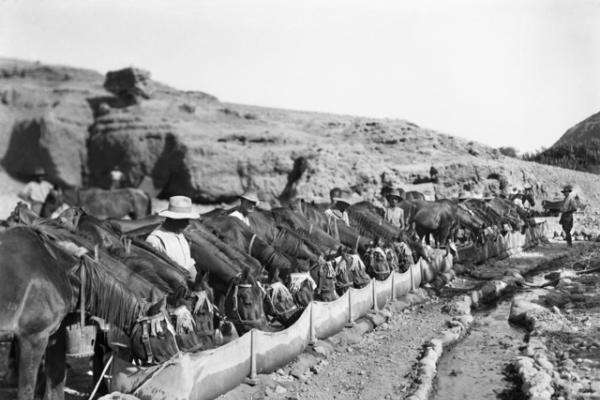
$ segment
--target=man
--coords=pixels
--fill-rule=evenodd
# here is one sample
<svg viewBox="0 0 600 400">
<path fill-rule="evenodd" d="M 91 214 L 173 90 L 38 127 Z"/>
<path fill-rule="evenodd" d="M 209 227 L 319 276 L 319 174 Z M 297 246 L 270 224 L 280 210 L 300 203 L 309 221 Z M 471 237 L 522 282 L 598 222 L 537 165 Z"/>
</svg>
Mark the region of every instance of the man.
<svg viewBox="0 0 600 400">
<path fill-rule="evenodd" d="M 329 217 L 341 220 L 348 226 L 350 226 L 347 210 L 351 204 L 350 198 L 341 196 L 341 190 L 337 189 L 340 191 L 335 193 L 337 196 L 335 197 L 331 196 L 332 203 L 329 208 L 325 210 L 325 214 Z"/>
<path fill-rule="evenodd" d="M 388 222 L 397 227 L 403 230 L 405 226 L 404 219 L 404 213 L 403 209 L 399 206 L 399 202 L 402 201 L 402 196 L 400 190 L 394 189 L 389 192 L 387 197 L 388 205 L 385 209 L 384 219 Z"/>
<path fill-rule="evenodd" d="M 248 226 L 250 226 L 250 222 L 248 217 L 249 213 L 254 211 L 259 202 L 258 198 L 256 194 L 251 192 L 245 192 L 240 198 L 240 206 L 228 215 L 239 219 Z"/>
<path fill-rule="evenodd" d="M 430 179 L 432 183 L 438 183 L 438 170 L 432 165 L 429 172 L 430 176 Z"/>
<path fill-rule="evenodd" d="M 18 196 L 29 204 L 32 210 L 39 215 L 48 195 L 53 188 L 53 185 L 45 180 L 46 173 L 43 167 L 37 167 L 34 172 L 34 180 L 28 183 L 20 193 Z"/>
<path fill-rule="evenodd" d="M 561 216 L 559 221 L 565 233 L 565 237 L 567 242 L 570 247 L 572 246 L 572 242 L 571 231 L 573 227 L 573 214 L 577 209 L 577 205 L 574 197 L 572 194 L 572 185 L 567 185 L 563 188 L 562 192 L 564 195 L 565 199 L 561 208 Z"/>
<path fill-rule="evenodd" d="M 189 271 L 191 280 L 195 282 L 196 273 L 195 262 L 191 257 L 189 244 L 184 236 L 183 232 L 189 224 L 189 219 L 194 219 L 199 218 L 199 214 L 192 210 L 192 203 L 190 198 L 185 196 L 174 196 L 169 199 L 169 204 L 168 209 L 159 212 L 159 216 L 167 217 L 162 225 L 151 233 L 146 240 L 149 243 L 158 251 L 164 254 L 185 269 Z"/>
<path fill-rule="evenodd" d="M 118 165 L 116 165 L 110 173 L 111 184 L 110 187 L 111 190 L 120 188 L 122 183 L 123 177 L 123 173 Z"/>
<path fill-rule="evenodd" d="M 333 187 L 335 188 L 331 189 L 329 194 L 330 196 L 330 202 L 332 206 L 335 203 L 334 198 L 338 198 L 342 197 L 342 189 L 338 187 Z"/>
</svg>

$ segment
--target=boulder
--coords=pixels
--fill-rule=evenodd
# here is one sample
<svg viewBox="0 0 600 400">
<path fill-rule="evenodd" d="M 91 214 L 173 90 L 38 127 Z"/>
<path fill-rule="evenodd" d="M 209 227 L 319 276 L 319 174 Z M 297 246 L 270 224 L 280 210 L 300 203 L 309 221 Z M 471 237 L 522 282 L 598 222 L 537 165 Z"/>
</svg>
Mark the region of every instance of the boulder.
<svg viewBox="0 0 600 400">
<path fill-rule="evenodd" d="M 82 172 L 86 170 L 87 156 L 86 142 L 87 134 L 87 124 L 92 122 L 91 112 L 79 114 L 79 120 L 73 120 L 65 118 L 53 111 L 49 111 L 37 118 L 19 120 L 14 124 L 7 149 L 3 159 L 3 165 L 10 174 L 27 179 L 33 172 L 36 167 L 41 166 L 47 171 L 49 180 L 56 183 L 69 186 L 82 186 Z"/>
<path fill-rule="evenodd" d="M 136 103 L 139 98 L 150 99 L 154 90 L 153 84 L 150 78 L 150 72 L 137 68 L 129 67 L 120 70 L 110 71 L 106 74 L 106 78 L 104 84 L 104 88 L 108 91 L 125 100 L 130 100 Z"/>
</svg>

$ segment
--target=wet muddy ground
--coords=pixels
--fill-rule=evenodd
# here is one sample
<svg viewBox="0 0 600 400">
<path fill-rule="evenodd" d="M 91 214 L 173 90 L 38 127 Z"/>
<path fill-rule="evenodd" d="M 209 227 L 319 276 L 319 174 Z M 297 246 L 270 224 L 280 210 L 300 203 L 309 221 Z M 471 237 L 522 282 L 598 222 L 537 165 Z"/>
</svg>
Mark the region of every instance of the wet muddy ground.
<svg viewBox="0 0 600 400">
<path fill-rule="evenodd" d="M 474 313 L 475 320 L 469 333 L 464 339 L 449 350 L 447 354 L 442 357 L 438 365 L 438 375 L 432 400 L 487 399 L 512 399 L 514 394 L 517 390 L 507 367 L 518 353 L 523 343 L 526 333 L 524 329 L 511 325 L 508 321 L 511 304 L 510 300 L 504 300 L 497 306 L 484 311 Z"/>
</svg>

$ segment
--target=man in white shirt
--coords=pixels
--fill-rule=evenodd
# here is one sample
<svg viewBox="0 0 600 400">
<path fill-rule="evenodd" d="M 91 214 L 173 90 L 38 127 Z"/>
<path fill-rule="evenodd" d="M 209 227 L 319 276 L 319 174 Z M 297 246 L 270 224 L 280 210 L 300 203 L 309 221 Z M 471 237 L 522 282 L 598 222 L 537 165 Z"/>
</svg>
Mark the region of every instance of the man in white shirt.
<svg viewBox="0 0 600 400">
<path fill-rule="evenodd" d="M 341 220 L 348 226 L 350 226 L 349 217 L 347 211 L 351 204 L 351 200 L 347 197 L 332 197 L 332 203 L 328 209 L 324 212 L 328 217 L 337 219 Z"/>
<path fill-rule="evenodd" d="M 174 196 L 169 199 L 169 208 L 158 213 L 167 218 L 160 227 L 155 230 L 147 237 L 146 241 L 152 245 L 155 249 L 164 254 L 182 267 L 189 271 L 191 280 L 194 281 L 196 276 L 195 261 L 191 258 L 190 247 L 188 242 L 183 233 L 185 229 L 189 224 L 189 219 L 194 219 L 199 218 L 199 214 L 192 210 L 192 203 L 190 198 L 183 196 Z"/>
<path fill-rule="evenodd" d="M 18 196 L 29 204 L 32 210 L 39 215 L 48 195 L 54 186 L 45 180 L 46 173 L 43 167 L 36 167 L 34 174 L 34 180 L 28 183 L 20 193 Z"/>
<path fill-rule="evenodd" d="M 245 192 L 240 198 L 241 203 L 239 207 L 230 213 L 229 212 L 229 216 L 237 218 L 241 221 L 248 226 L 250 226 L 250 222 L 248 217 L 249 213 L 254 211 L 259 202 L 259 200 L 256 194 L 251 192 Z"/>
<path fill-rule="evenodd" d="M 562 192 L 565 198 L 563 204 L 561 208 L 561 216 L 559 222 L 563 228 L 568 246 L 572 246 L 572 240 L 571 231 L 573 227 L 574 221 L 573 215 L 577 210 L 577 203 L 574 195 L 573 194 L 573 189 L 571 185 L 567 185 L 563 188 Z"/>
<path fill-rule="evenodd" d="M 392 189 L 388 194 L 387 199 L 389 206 L 385 208 L 384 218 L 388 222 L 400 229 L 404 229 L 404 210 L 399 206 L 399 202 L 402 201 L 402 196 L 399 189 Z"/>
<path fill-rule="evenodd" d="M 120 188 L 122 183 L 123 177 L 123 172 L 121 171 L 119 166 L 117 164 L 110 173 L 111 184 L 110 189 L 116 189 Z"/>
</svg>

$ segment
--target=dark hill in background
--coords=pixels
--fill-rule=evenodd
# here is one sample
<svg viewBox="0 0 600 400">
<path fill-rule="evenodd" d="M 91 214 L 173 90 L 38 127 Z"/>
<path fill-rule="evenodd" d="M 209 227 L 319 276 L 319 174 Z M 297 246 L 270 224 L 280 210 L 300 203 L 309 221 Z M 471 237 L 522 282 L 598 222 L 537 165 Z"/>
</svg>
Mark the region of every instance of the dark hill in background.
<svg viewBox="0 0 600 400">
<path fill-rule="evenodd" d="M 591 116 L 577 124 L 568 130 L 564 134 L 552 147 L 537 154 L 529 155 L 526 159 L 532 161 L 555 166 L 598 174 L 600 173 L 600 112 Z"/>
</svg>

